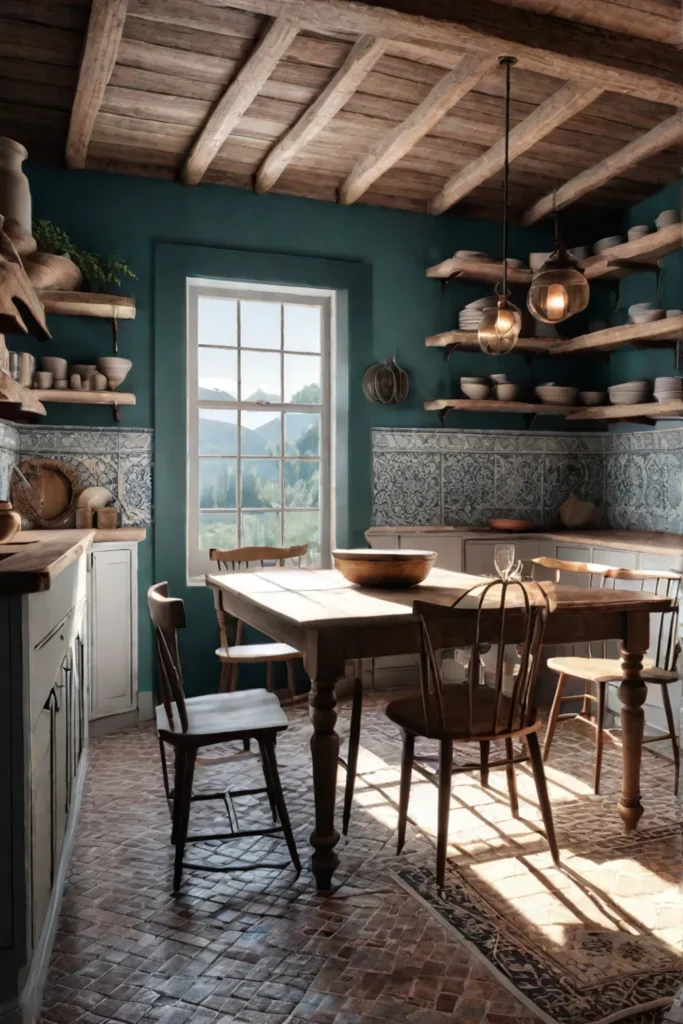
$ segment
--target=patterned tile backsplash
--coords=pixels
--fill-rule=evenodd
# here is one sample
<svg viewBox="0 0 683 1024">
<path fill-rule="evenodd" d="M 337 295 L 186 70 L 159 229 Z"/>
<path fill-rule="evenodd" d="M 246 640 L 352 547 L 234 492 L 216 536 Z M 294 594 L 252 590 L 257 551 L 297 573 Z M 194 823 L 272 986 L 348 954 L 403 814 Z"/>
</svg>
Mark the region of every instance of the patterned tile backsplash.
<svg viewBox="0 0 683 1024">
<path fill-rule="evenodd" d="M 560 505 L 571 493 L 602 506 L 604 526 L 683 533 L 683 428 L 650 430 L 616 434 L 554 434 L 433 429 L 376 428 L 372 433 L 373 485 L 373 525 L 485 525 L 490 517 L 523 518 L 549 526 L 557 524 Z"/>
<path fill-rule="evenodd" d="M 107 428 L 42 426 L 15 426 L 0 423 L 0 499 L 7 495 L 10 466 L 24 458 L 35 456 L 58 458 L 75 466 L 82 486 L 104 486 L 112 492 L 115 504 L 121 513 L 121 525 L 126 526 L 146 526 L 151 524 L 153 517 L 152 475 L 153 471 L 153 431 L 149 429 Z"/>
</svg>

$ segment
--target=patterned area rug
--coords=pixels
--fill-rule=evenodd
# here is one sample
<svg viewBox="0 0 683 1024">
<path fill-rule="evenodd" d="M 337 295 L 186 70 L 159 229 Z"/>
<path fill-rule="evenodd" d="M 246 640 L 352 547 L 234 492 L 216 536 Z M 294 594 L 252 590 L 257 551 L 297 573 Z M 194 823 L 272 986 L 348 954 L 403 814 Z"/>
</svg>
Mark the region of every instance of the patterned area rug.
<svg viewBox="0 0 683 1024">
<path fill-rule="evenodd" d="M 562 869 L 554 868 L 548 854 L 523 855 L 449 867 L 444 890 L 439 892 L 431 867 L 412 867 L 395 872 L 398 882 L 486 963 L 498 981 L 548 1024 L 597 1024 L 637 1017 L 639 1024 L 649 1024 L 661 1018 L 661 1008 L 671 1004 L 683 981 L 683 890 L 678 876 L 667 873 L 661 854 L 669 846 L 673 864 L 679 860 L 681 837 L 678 825 L 667 824 L 638 836 L 639 857 L 636 861 L 632 841 L 628 851 L 615 842 L 611 857 L 605 858 L 603 848 L 567 853 L 560 837 L 563 859 Z M 648 847 L 657 847 L 658 872 L 646 867 Z"/>
</svg>

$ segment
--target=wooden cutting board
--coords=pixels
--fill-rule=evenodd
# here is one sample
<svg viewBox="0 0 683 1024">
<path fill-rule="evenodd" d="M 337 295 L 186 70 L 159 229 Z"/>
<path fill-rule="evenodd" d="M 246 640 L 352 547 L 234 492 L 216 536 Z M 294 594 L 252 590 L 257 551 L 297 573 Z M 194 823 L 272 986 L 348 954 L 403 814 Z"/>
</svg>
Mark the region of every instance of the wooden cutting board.
<svg viewBox="0 0 683 1024">
<path fill-rule="evenodd" d="M 28 489 L 18 474 L 13 474 L 11 496 L 13 507 L 18 511 L 32 520 L 39 526 L 49 528 L 57 528 L 64 525 L 74 513 L 78 497 L 82 489 L 73 465 L 55 459 L 31 458 L 22 461 L 19 465 L 19 469 L 28 482 Z"/>
</svg>

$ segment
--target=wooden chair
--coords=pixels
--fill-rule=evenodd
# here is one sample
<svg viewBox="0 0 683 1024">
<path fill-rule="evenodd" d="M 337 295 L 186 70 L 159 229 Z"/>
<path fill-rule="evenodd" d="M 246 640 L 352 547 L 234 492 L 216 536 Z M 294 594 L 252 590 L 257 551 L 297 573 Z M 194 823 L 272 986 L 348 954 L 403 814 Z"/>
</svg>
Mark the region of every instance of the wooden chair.
<svg viewBox="0 0 683 1024">
<path fill-rule="evenodd" d="M 512 814 L 519 814 L 514 763 L 527 758 L 514 753 L 513 739 L 526 742 L 549 846 L 555 863 L 559 865 L 559 855 L 537 733 L 541 726 L 533 699 L 548 608 L 546 596 L 536 584 L 495 580 L 466 592 L 451 607 L 415 600 L 412 611 L 421 617 L 421 643 L 420 660 L 421 692 L 388 703 L 386 714 L 403 732 L 397 852 L 401 853 L 405 840 L 416 736 L 435 739 L 439 742 L 437 863 L 436 868 L 437 885 L 444 885 L 452 774 L 505 766 Z M 470 659 L 467 683 L 443 685 L 435 651 L 450 646 L 471 647 L 476 654 Z M 453 742 L 480 744 L 481 762 L 453 767 Z M 491 643 L 496 654 L 492 680 L 487 679 L 478 653 L 482 643 Z M 503 740 L 505 745 L 505 757 L 493 763 L 488 760 L 490 742 Z M 506 645 L 517 645 L 519 662 L 513 667 L 506 663 Z"/>
<path fill-rule="evenodd" d="M 600 588 L 615 587 L 618 580 L 633 581 L 637 586 L 632 589 L 645 590 L 647 583 L 654 584 L 654 592 L 670 597 L 676 604 L 672 611 L 661 614 L 657 634 L 655 658 L 645 657 L 642 678 L 648 684 L 660 684 L 663 706 L 669 732 L 645 737 L 643 743 L 650 743 L 669 740 L 672 745 L 674 764 L 674 793 L 679 793 L 680 753 L 668 686 L 681 678 L 676 667 L 680 650 L 678 639 L 678 602 L 683 575 L 672 571 L 620 569 L 599 564 L 568 561 L 546 557 L 532 559 L 534 566 L 552 570 L 557 582 L 564 571 L 588 576 L 591 587 L 595 580 Z M 606 688 L 608 683 L 620 683 L 623 677 L 620 659 L 607 657 L 607 642 L 602 640 L 596 657 L 591 646 L 587 657 L 564 656 L 548 658 L 548 668 L 560 674 L 547 726 L 543 758 L 547 761 L 558 721 L 562 718 L 577 717 L 571 713 L 561 714 L 562 704 L 582 700 L 582 707 L 578 717 L 588 717 L 589 704 L 596 705 L 596 756 L 594 776 L 594 793 L 599 794 L 604 742 L 604 719 L 606 704 Z M 576 678 L 586 683 L 582 693 L 564 696 L 564 691 L 569 678 Z M 590 691 L 595 686 L 596 694 Z"/>
<path fill-rule="evenodd" d="M 271 835 L 283 831 L 292 863 L 298 873 L 301 867 L 280 782 L 275 752 L 276 735 L 288 727 L 287 718 L 276 697 L 266 693 L 255 695 L 250 692 L 221 694 L 185 699 L 179 652 L 177 630 L 186 626 L 183 601 L 169 596 L 167 583 L 159 583 L 148 589 L 148 605 L 155 632 L 162 701 L 156 710 L 156 725 L 165 768 L 165 744 L 169 744 L 175 752 L 174 776 L 175 784 L 171 794 L 165 770 L 166 795 L 172 798 L 172 841 L 175 845 L 173 892 L 180 890 L 183 866 L 198 870 L 226 872 L 251 869 L 255 867 L 282 868 L 287 864 L 270 864 L 221 866 L 183 863 L 186 843 L 216 839 L 226 840 L 253 835 Z M 265 782 L 265 788 L 235 790 L 230 792 L 193 795 L 194 768 L 198 749 L 237 740 L 247 742 L 254 738 L 259 746 Z M 188 836 L 191 801 L 217 799 L 224 801 L 230 826 L 229 832 Z M 269 828 L 240 830 L 234 802 L 235 797 L 267 793 L 274 824 Z"/>
<path fill-rule="evenodd" d="M 266 689 L 272 693 L 274 680 L 273 665 L 277 662 L 285 662 L 290 700 L 296 699 L 296 685 L 295 662 L 303 659 L 302 653 L 287 644 L 274 642 L 242 645 L 243 623 L 229 614 L 223 606 L 222 592 L 214 588 L 214 600 L 218 620 L 221 646 L 215 652 L 221 663 L 219 691 L 236 690 L 240 664 L 266 664 Z M 291 547 L 244 547 L 230 550 L 210 549 L 209 558 L 217 563 L 221 571 L 238 571 L 243 568 L 248 569 L 256 563 L 265 568 L 267 562 L 282 566 L 290 559 L 297 559 L 300 567 L 302 557 L 307 553 L 308 548 L 305 544 Z M 231 626 L 235 627 L 235 641 L 232 646 L 228 643 Z"/>
</svg>

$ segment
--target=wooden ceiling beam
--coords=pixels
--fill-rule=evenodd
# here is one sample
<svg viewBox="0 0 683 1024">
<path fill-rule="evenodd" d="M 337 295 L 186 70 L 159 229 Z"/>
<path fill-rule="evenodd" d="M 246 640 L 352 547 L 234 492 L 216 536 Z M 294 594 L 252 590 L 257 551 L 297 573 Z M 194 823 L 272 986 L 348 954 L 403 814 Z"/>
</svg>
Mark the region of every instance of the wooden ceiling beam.
<svg viewBox="0 0 683 1024">
<path fill-rule="evenodd" d="M 66 146 L 66 164 L 73 169 L 82 169 L 85 164 L 88 146 L 96 117 L 114 66 L 123 31 L 127 7 L 127 0 L 93 0 L 80 63 L 78 82 L 73 102 Z"/>
<path fill-rule="evenodd" d="M 211 6 L 198 3 L 197 8 L 236 8 L 256 14 L 297 18 L 305 29 L 326 34 L 365 33 L 391 41 L 390 51 L 418 60 L 426 60 L 453 67 L 461 53 L 516 56 L 522 68 L 553 77 L 599 82 L 604 89 L 675 106 L 683 106 L 683 84 L 680 73 L 680 52 L 674 48 L 557 18 L 505 7 L 490 0 L 459 0 L 457 5 L 441 0 L 432 0 L 428 8 L 440 16 L 432 18 L 418 12 L 426 6 L 419 0 L 400 0 L 401 10 L 389 9 L 388 3 L 398 6 L 397 0 L 380 0 L 372 5 L 352 0 L 212 0 Z M 209 29 L 211 14 L 197 13 L 205 22 Z M 151 0 L 135 0 L 138 8 Z"/>
<path fill-rule="evenodd" d="M 555 205 L 560 209 L 579 199 L 587 193 L 594 191 L 613 179 L 622 175 L 631 167 L 649 157 L 683 141 L 683 112 L 679 111 L 644 135 L 628 144 L 592 167 L 582 172 L 558 188 L 555 193 L 550 193 L 538 201 L 523 215 L 522 224 L 531 225 L 552 212 Z"/>
<path fill-rule="evenodd" d="M 452 71 L 448 72 L 404 121 L 400 123 L 377 143 L 349 174 L 340 190 L 340 202 L 344 205 L 352 204 L 384 173 L 401 159 L 419 140 L 423 138 L 460 99 L 474 88 L 481 79 L 493 69 L 497 62 L 497 56 L 487 57 L 463 57 Z"/>
<path fill-rule="evenodd" d="M 384 51 L 385 44 L 373 36 L 365 35 L 360 37 L 351 49 L 343 64 L 317 98 L 294 125 L 272 149 L 258 170 L 255 182 L 255 190 L 260 193 L 269 191 L 298 153 L 323 130 L 348 101 Z"/>
<path fill-rule="evenodd" d="M 511 162 L 528 150 L 559 126 L 593 102 L 603 91 L 601 87 L 575 82 L 570 82 L 562 87 L 525 119 L 511 130 L 509 138 L 509 158 Z M 503 168 L 505 155 L 505 140 L 502 138 L 481 157 L 474 160 L 447 182 L 441 190 L 429 203 L 429 212 L 440 215 Z"/>
<path fill-rule="evenodd" d="M 297 21 L 284 17 L 277 17 L 271 23 L 265 33 L 222 96 L 193 144 L 181 170 L 181 179 L 185 184 L 192 185 L 199 183 L 221 146 L 257 95 L 292 42 L 300 27 Z"/>
</svg>

